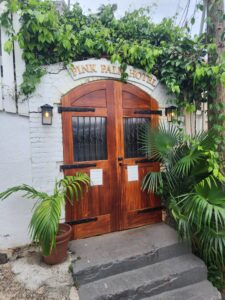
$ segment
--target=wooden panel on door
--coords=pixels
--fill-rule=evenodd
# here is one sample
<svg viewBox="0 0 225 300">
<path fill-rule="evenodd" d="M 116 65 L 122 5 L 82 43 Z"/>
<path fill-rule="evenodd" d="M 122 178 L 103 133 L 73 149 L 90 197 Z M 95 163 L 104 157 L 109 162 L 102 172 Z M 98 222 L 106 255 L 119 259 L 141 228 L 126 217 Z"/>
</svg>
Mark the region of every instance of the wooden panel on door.
<svg viewBox="0 0 225 300">
<path fill-rule="evenodd" d="M 123 218 L 122 220 L 121 229 L 126 229 L 145 225 L 162 221 L 161 203 L 160 198 L 153 194 L 142 191 L 142 187 L 141 187 L 144 176 L 149 172 L 159 172 L 159 163 L 146 163 L 137 166 L 138 170 L 138 180 L 132 181 L 128 181 L 128 173 L 129 163 L 127 166 L 126 164 L 121 166 L 122 170 L 122 214 Z M 129 166 L 134 166 L 133 164 Z"/>
</svg>

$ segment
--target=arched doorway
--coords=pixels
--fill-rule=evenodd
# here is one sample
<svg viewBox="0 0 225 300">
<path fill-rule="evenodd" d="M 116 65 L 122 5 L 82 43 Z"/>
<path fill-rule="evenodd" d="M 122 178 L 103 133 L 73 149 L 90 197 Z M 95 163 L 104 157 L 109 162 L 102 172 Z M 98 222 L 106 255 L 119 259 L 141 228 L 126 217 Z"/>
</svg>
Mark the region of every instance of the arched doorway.
<svg viewBox="0 0 225 300">
<path fill-rule="evenodd" d="M 133 85 L 111 80 L 100 80 L 79 86 L 63 97 L 62 104 L 63 143 L 64 151 L 64 175 L 72 175 L 78 172 L 86 172 L 92 176 L 92 185 L 89 190 L 80 201 L 72 206 L 68 204 L 66 208 L 66 220 L 72 222 L 74 239 L 87 237 L 145 225 L 161 221 L 161 210 L 159 198 L 152 194 L 148 194 L 141 191 L 141 183 L 145 174 L 150 171 L 159 171 L 159 164 L 147 160 L 140 151 L 140 147 L 138 134 L 140 126 L 149 122 L 156 126 L 158 122 L 159 114 L 157 102 L 147 94 Z"/>
</svg>

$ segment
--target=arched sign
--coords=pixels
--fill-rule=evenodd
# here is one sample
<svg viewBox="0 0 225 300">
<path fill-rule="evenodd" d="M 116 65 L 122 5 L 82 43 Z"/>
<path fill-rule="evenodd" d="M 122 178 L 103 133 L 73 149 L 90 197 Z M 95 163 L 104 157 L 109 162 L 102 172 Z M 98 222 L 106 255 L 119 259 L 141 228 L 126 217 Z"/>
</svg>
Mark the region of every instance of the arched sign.
<svg viewBox="0 0 225 300">
<path fill-rule="evenodd" d="M 79 61 L 71 63 L 67 66 L 68 71 L 74 80 L 77 80 L 90 77 L 102 77 L 106 78 L 107 77 L 111 79 L 121 79 L 121 72 L 120 67 L 118 63 L 113 64 L 109 61 L 105 59 L 89 59 L 84 61 Z M 158 79 L 152 74 L 148 74 L 142 70 L 131 67 L 133 66 L 128 66 L 126 71 L 128 75 L 128 82 L 134 82 L 145 86 L 154 91 L 158 83 Z"/>
</svg>

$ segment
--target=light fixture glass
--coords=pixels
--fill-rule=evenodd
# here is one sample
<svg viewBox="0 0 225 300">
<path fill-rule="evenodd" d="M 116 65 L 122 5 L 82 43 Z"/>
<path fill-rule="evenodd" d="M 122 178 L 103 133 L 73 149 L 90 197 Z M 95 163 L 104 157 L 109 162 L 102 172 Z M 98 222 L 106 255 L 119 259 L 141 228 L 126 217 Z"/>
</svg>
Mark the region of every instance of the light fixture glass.
<svg viewBox="0 0 225 300">
<path fill-rule="evenodd" d="M 167 116 L 167 120 L 168 122 L 172 122 L 176 120 L 177 118 L 177 107 L 175 106 L 170 106 L 166 108 L 165 111 L 165 115 Z"/>
<path fill-rule="evenodd" d="M 42 121 L 42 125 L 52 125 L 53 111 L 53 107 L 51 105 L 47 104 L 46 104 L 42 106 L 41 105 Z"/>
</svg>

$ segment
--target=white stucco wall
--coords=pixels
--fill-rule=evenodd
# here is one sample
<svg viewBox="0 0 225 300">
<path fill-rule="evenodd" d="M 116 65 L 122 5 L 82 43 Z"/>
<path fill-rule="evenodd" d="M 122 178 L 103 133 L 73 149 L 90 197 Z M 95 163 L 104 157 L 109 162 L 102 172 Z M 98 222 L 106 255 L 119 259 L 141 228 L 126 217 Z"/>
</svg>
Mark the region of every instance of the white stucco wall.
<svg viewBox="0 0 225 300">
<path fill-rule="evenodd" d="M 29 128 L 29 118 L 16 115 L 4 112 L 0 112 L 0 192 L 9 187 L 23 183 L 31 184 L 31 158 Z M 19 246 L 29 242 L 27 228 L 33 204 L 31 200 L 23 200 L 19 194 L 16 194 L 0 203 L 0 249 L 6 249 L 6 248 Z"/>
</svg>

